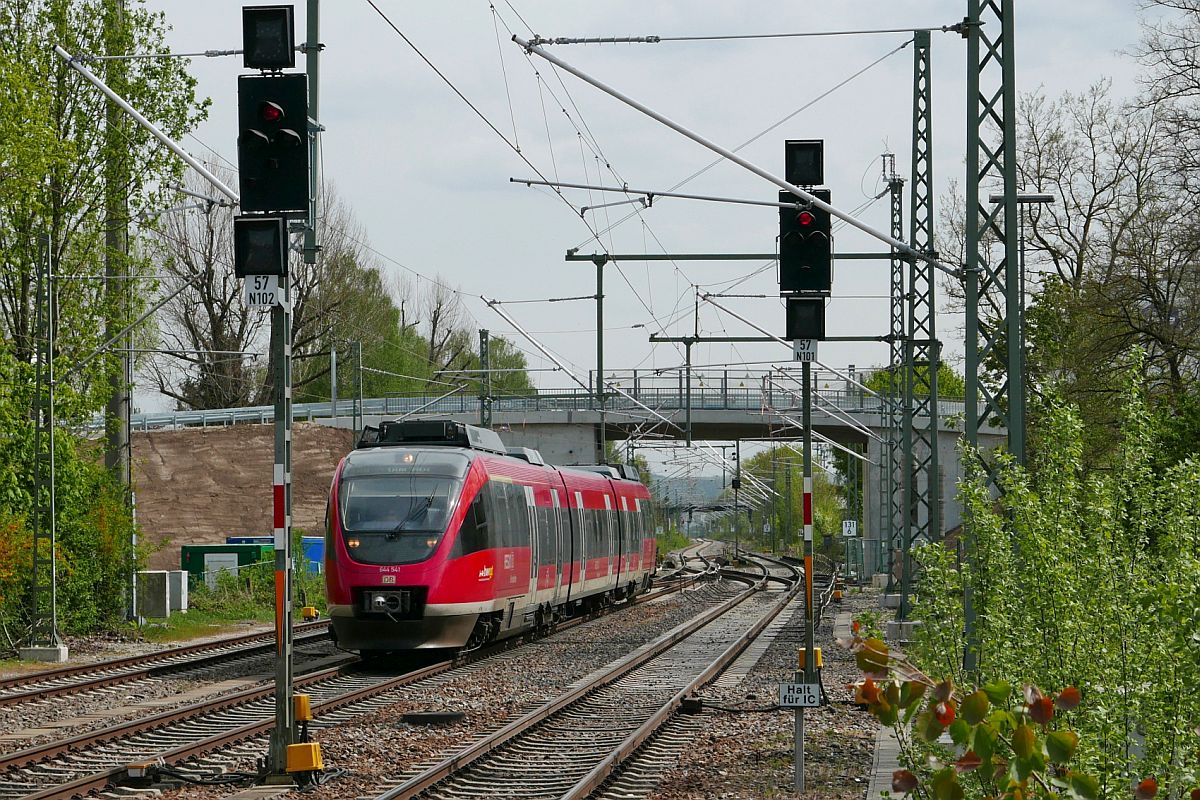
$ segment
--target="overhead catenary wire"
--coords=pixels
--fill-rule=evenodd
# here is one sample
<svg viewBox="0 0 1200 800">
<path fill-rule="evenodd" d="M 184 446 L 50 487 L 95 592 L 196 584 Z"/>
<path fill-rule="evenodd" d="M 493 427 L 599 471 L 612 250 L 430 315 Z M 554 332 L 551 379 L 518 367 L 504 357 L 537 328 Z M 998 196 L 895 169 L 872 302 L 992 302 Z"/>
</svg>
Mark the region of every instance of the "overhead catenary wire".
<svg viewBox="0 0 1200 800">
<path fill-rule="evenodd" d="M 667 42 L 724 41 L 830 37 L 924 32 L 952 32 L 961 33 L 966 22 L 960 22 L 948 25 L 878 29 L 861 29 L 751 34 L 717 34 L 682 36 L 661 36 L 657 35 L 617 37 L 542 37 L 534 36 L 531 42 L 537 45 L 619 44 L 655 44 Z"/>
<path fill-rule="evenodd" d="M 384 21 L 453 92 L 523 161 L 543 180 L 548 180 L 547 176 L 511 141 L 491 121 L 415 44 L 379 7 L 374 0 L 367 0 L 368 4 Z M 578 213 L 578 209 L 560 192 L 555 192 L 556 196 L 573 211 L 593 235 L 593 239 L 598 236 L 597 231 Z M 634 290 L 635 297 L 645 305 L 636 291 Z M 628 280 L 618 268 L 619 273 L 628 284 Z M 654 311 L 647 307 L 647 311 L 654 317 Z"/>
<path fill-rule="evenodd" d="M 778 120 L 750 138 L 732 148 L 733 153 L 739 152 L 773 131 L 822 100 L 910 45 L 914 40 L 909 39 L 886 53 Z M 724 162 L 725 158 L 719 157 L 669 187 L 670 192 L 678 189 Z M 637 215 L 636 213 L 630 213 L 617 221 L 613 227 L 618 226 Z M 573 249 L 578 250 L 594 240 L 594 236 L 577 244 Z"/>
</svg>

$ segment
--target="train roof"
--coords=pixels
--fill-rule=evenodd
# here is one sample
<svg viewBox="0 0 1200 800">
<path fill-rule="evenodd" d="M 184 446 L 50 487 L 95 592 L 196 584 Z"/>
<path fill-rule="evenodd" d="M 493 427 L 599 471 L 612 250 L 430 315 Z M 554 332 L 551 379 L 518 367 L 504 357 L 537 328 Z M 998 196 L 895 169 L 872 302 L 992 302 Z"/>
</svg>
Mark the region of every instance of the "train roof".
<svg viewBox="0 0 1200 800">
<path fill-rule="evenodd" d="M 387 454 L 389 448 L 426 451 L 432 447 L 460 454 L 471 461 L 482 455 L 487 456 L 485 463 L 515 471 L 554 469 L 572 475 L 576 481 L 588 483 L 606 478 L 616 481 L 640 482 L 639 470 L 630 465 L 589 465 L 559 466 L 547 464 L 537 450 L 520 447 L 507 447 L 494 431 L 451 420 L 397 420 L 381 422 L 379 426 L 365 426 L 355 449 L 346 459 L 359 467 L 396 463 L 396 456 Z M 426 456 L 420 459 L 430 466 L 442 459 Z"/>
</svg>

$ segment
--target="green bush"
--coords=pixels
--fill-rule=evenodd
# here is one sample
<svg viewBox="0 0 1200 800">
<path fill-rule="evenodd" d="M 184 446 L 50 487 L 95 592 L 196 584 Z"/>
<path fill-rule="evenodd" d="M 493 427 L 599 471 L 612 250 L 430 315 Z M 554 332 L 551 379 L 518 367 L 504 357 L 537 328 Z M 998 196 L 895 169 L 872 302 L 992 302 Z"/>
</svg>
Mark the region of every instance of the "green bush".
<svg viewBox="0 0 1200 800">
<path fill-rule="evenodd" d="M 997 461 L 999 498 L 987 488 L 978 457 L 964 459 L 971 471 L 961 487 L 969 560 L 966 572 L 955 571 L 955 554 L 935 546 L 919 553 L 924 570 L 914 606 L 914 617 L 924 620 L 911 653 L 918 665 L 930 675 L 967 683 L 961 672 L 964 579 L 970 583 L 977 614 L 979 681 L 1023 686 L 1077 686 L 1086 702 L 1071 714 L 1070 723 L 1079 734 L 1078 769 L 1098 777 L 1098 797 L 1128 797 L 1130 787 L 1147 776 L 1156 776 L 1170 798 L 1178 798 L 1196 784 L 1200 753 L 1200 627 L 1200 462 L 1188 458 L 1164 469 L 1156 465 L 1159 429 L 1132 377 L 1122 404 L 1122 433 L 1113 470 L 1087 472 L 1083 465 L 1083 429 L 1075 410 L 1054 402 L 1042 410 L 1039 453 L 1026 470 L 1001 456 Z"/>
</svg>

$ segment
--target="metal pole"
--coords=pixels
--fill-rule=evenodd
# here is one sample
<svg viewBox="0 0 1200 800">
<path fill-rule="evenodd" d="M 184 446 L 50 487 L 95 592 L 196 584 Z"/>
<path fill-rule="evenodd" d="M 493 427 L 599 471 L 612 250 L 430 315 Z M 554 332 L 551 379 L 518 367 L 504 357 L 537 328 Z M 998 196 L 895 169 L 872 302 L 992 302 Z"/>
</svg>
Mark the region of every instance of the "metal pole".
<svg viewBox="0 0 1200 800">
<path fill-rule="evenodd" d="M 480 415 L 480 425 L 489 429 L 492 425 L 492 415 L 491 398 L 492 394 L 490 364 L 490 346 L 489 331 L 485 329 L 479 329 L 479 351 L 480 365 L 482 372 L 479 385 Z"/>
<path fill-rule="evenodd" d="M 272 731 L 270 748 L 271 762 L 275 774 L 287 774 L 287 749 L 295 740 L 293 708 L 292 631 L 291 496 L 291 447 L 292 423 L 290 277 L 285 275 L 279 278 L 281 304 L 274 306 L 271 312 L 271 347 L 274 365 L 275 397 L 273 504 L 275 587 L 276 668 L 275 673 L 275 726 Z"/>
<path fill-rule="evenodd" d="M 306 44 L 304 49 L 308 91 L 308 119 L 309 173 L 309 204 L 308 215 L 304 229 L 303 249 L 304 263 L 315 265 L 320 248 L 317 240 L 318 211 L 320 179 L 319 136 L 321 129 L 319 122 L 319 55 L 323 46 L 319 43 L 319 0 L 307 0 Z"/>
<path fill-rule="evenodd" d="M 736 475 L 738 479 L 738 484 L 734 489 L 735 497 L 733 521 L 734 529 L 734 557 L 737 558 L 739 548 L 738 535 L 738 516 L 737 511 L 739 507 L 739 502 L 738 498 L 741 480 L 740 465 L 740 439 L 735 441 L 735 451 Z M 689 375 L 689 388 L 690 386 L 690 373 Z"/>
<path fill-rule="evenodd" d="M 607 463 L 606 452 L 606 429 L 605 398 L 603 330 L 603 276 L 604 268 L 607 258 L 603 256 L 598 256 L 593 259 L 596 267 L 597 359 L 597 374 L 594 385 L 598 403 L 599 418 L 598 443 L 598 457 L 596 463 L 601 464 Z"/>
<path fill-rule="evenodd" d="M 130 316 L 130 302 L 128 279 L 128 241 L 127 150 L 124 146 L 126 128 L 121 110 L 112 102 L 105 106 L 105 146 L 107 151 L 104 164 L 105 240 L 104 258 L 106 281 L 104 292 L 107 308 L 105 315 L 105 336 L 109 335 Z M 110 395 L 106 405 L 104 464 L 122 486 L 128 506 L 131 481 L 128 422 L 130 401 L 130 377 L 133 355 L 127 341 L 125 351 L 120 357 L 123 369 L 110 371 L 109 382 Z M 106 5 L 102 16 L 106 55 L 117 55 L 124 49 L 125 0 Z M 125 61 L 118 60 L 105 63 L 108 76 L 118 90 L 123 90 L 127 71 Z"/>
<path fill-rule="evenodd" d="M 194 169 L 234 204 L 238 204 L 240 200 L 239 196 L 212 173 L 198 160 L 170 138 L 111 89 L 85 66 L 61 46 L 55 45 L 54 51 L 130 116 L 157 139 Z"/>
<path fill-rule="evenodd" d="M 330 352 L 330 372 L 331 394 L 331 416 L 335 421 L 337 417 L 338 388 L 337 383 L 337 347 L 336 343 L 331 343 Z"/>
<path fill-rule="evenodd" d="M 811 362 L 802 362 L 803 477 L 804 574 L 805 588 L 805 662 L 803 672 L 795 673 L 796 682 L 813 683 L 816 675 L 815 664 L 813 604 L 813 530 L 811 406 Z M 795 730 L 796 742 L 795 775 L 795 788 L 799 791 L 805 791 L 805 728 L 804 707 L 796 708 Z"/>
<path fill-rule="evenodd" d="M 363 368 L 362 345 L 361 341 L 357 340 L 353 343 L 356 363 L 355 384 L 354 428 L 356 437 L 361 434 L 361 430 L 364 425 L 363 390 Z"/>
<path fill-rule="evenodd" d="M 978 447 L 979 426 L 995 415 L 1006 421 L 1009 451 L 1019 465 L 1025 462 L 1024 411 L 1019 397 L 1025 380 L 1022 374 L 1018 247 L 1015 136 L 1016 97 L 1015 86 L 1014 0 L 967 0 L 967 153 L 965 303 L 965 437 L 970 447 Z M 978 668 L 979 642 L 972 584 L 975 538 L 971 519 L 964 519 L 963 558 L 967 565 L 964 583 L 964 672 L 974 673 Z M 982 392 L 980 369 L 991 354 L 1004 361 L 1008 375 L 998 376 L 996 392 Z M 995 184 L 998 178 L 1003 185 L 1003 203 L 983 205 L 980 188 Z M 994 264 L 988 263 L 990 238 L 1002 238 L 1002 257 Z M 995 320 L 980 319 L 979 308 L 983 300 L 1000 312 Z M 983 142 L 984 131 L 999 131 L 999 141 Z M 989 470 L 986 476 L 994 489 L 995 475 Z"/>
<path fill-rule="evenodd" d="M 924 254 L 916 252 L 907 244 L 875 229 L 780 177 L 776 176 L 740 157 L 735 153 L 698 135 L 631 98 L 582 72 L 544 50 L 514 35 L 512 40 L 528 52 L 537 55 L 615 98 L 679 133 L 790 193 L 838 218 L 877 239 L 898 249 L 907 256 L 920 258 L 951 274 L 957 274 L 953 270 Z"/>
<path fill-rule="evenodd" d="M 692 357 L 692 340 L 685 340 L 685 367 L 686 375 L 685 416 L 686 443 L 689 448 L 692 444 L 692 373 L 691 369 Z"/>
</svg>

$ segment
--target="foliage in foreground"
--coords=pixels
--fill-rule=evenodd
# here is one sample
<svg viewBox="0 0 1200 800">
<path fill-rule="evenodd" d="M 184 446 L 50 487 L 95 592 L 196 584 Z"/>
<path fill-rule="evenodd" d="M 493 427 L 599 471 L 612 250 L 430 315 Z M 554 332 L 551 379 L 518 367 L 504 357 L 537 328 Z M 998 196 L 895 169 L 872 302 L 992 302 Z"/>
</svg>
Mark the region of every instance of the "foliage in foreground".
<svg viewBox="0 0 1200 800">
<path fill-rule="evenodd" d="M 1200 463 L 1190 458 L 1164 469 L 1159 465 L 1158 424 L 1149 411 L 1137 381 L 1129 380 L 1121 408 L 1123 422 L 1114 471 L 1088 472 L 1084 469 L 1084 432 L 1075 409 L 1052 403 L 1044 410 L 1037 457 L 1027 470 L 1003 459 L 998 464 L 999 499 L 987 491 L 978 457 L 966 459 L 971 471 L 961 488 L 971 561 L 964 572 L 958 571 L 956 553 L 931 545 L 917 556 L 924 569 L 913 614 L 922 621 L 911 653 L 926 672 L 963 683 L 963 578 L 969 580 L 977 613 L 979 679 L 986 684 L 1077 687 L 1086 702 L 1070 718 L 1079 735 L 1077 769 L 1096 777 L 1098 798 L 1125 797 L 1133 785 L 1152 775 L 1170 798 L 1179 798 L 1196 786 L 1200 761 L 1200 629 L 1200 492 Z"/>
<path fill-rule="evenodd" d="M 1101 787 L 1095 777 L 1072 767 L 1079 741 L 1077 733 L 1062 724 L 1060 712 L 1070 712 L 1080 704 L 1080 690 L 1070 685 L 1054 696 L 1045 695 L 1035 686 L 1028 684 L 1017 698 L 1008 682 L 995 681 L 973 689 L 956 688 L 951 680 L 933 681 L 902 655 L 889 653 L 886 643 L 876 638 L 864 639 L 856 635 L 850 645 L 866 678 L 855 685 L 855 702 L 866 707 L 881 723 L 894 729 L 907 767 L 893 772 L 892 790 L 899 794 L 911 794 L 918 800 L 962 800 L 967 796 L 1024 800 L 1031 797 L 1045 798 L 1064 797 L 1074 800 L 1099 800 Z M 1137 800 L 1150 800 L 1158 789 L 1146 783 Z M 943 734 L 949 735 L 950 743 L 942 742 Z"/>
</svg>

